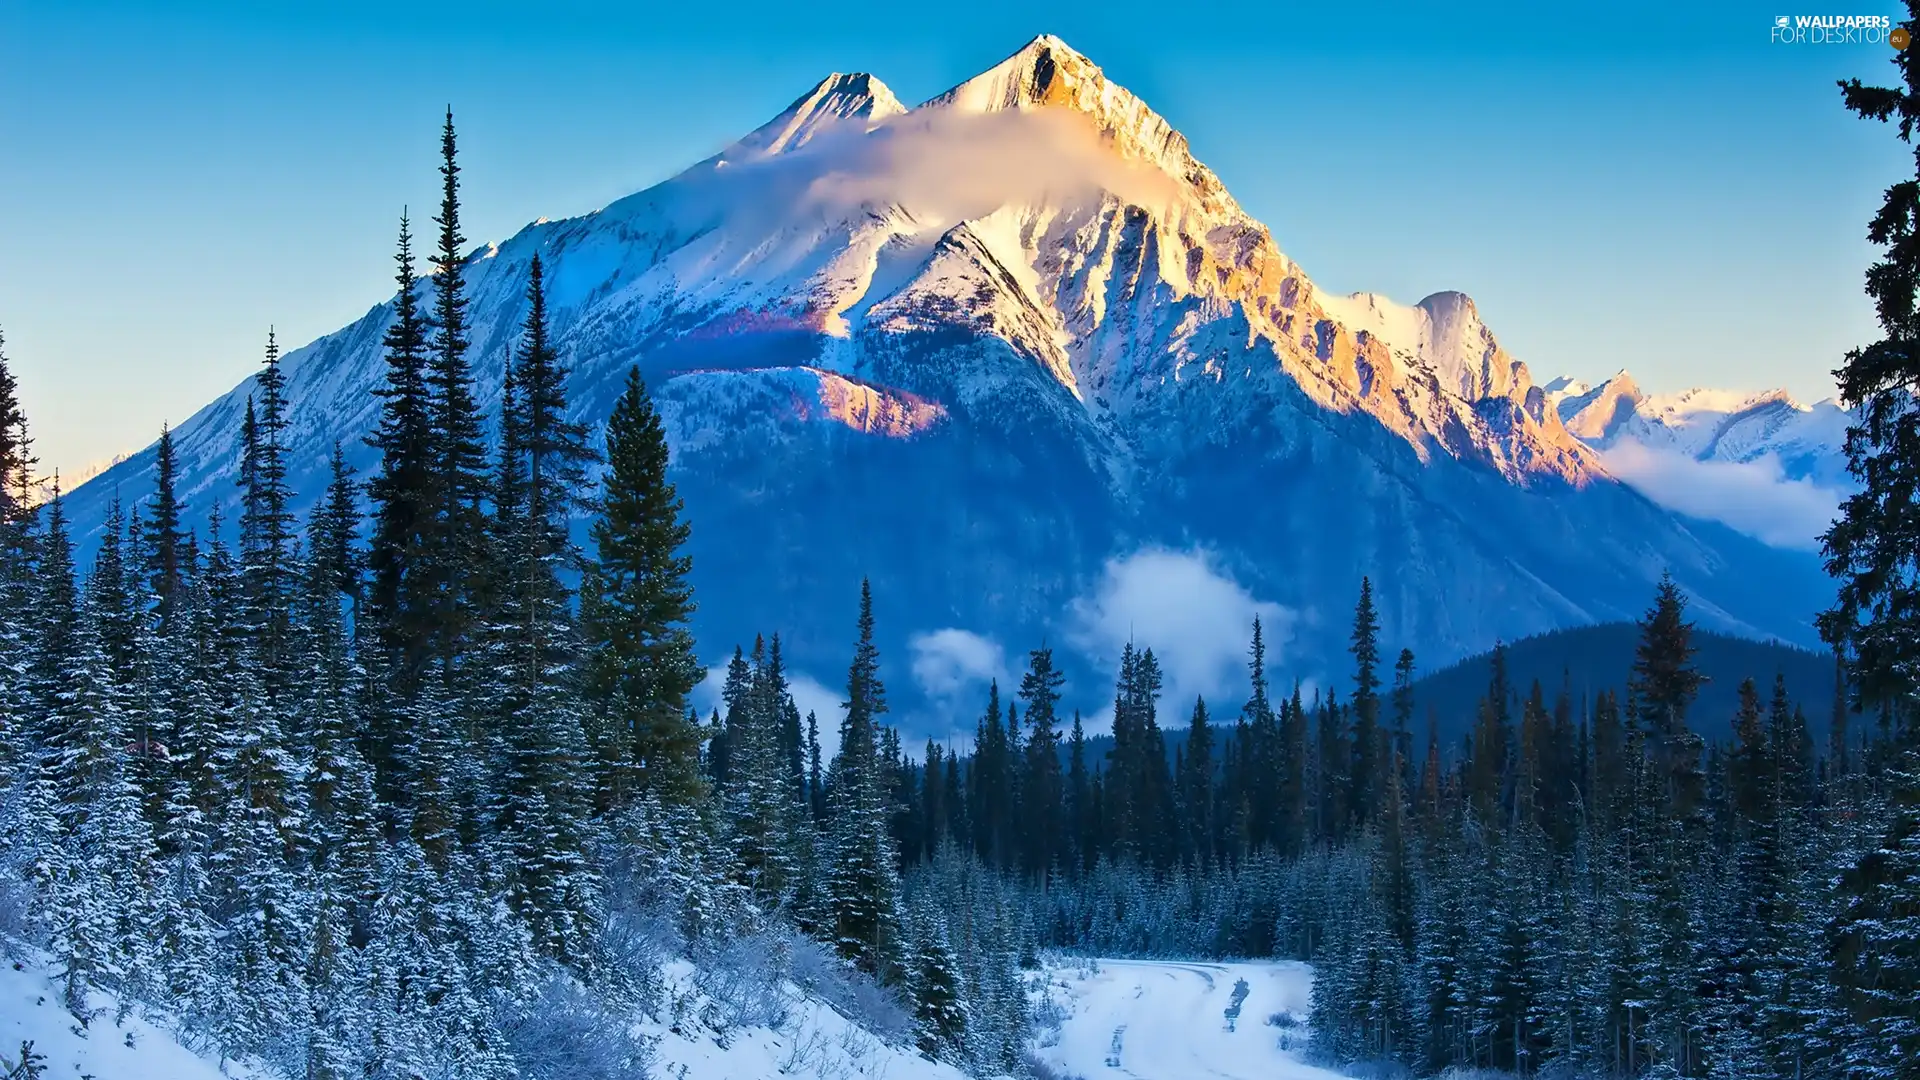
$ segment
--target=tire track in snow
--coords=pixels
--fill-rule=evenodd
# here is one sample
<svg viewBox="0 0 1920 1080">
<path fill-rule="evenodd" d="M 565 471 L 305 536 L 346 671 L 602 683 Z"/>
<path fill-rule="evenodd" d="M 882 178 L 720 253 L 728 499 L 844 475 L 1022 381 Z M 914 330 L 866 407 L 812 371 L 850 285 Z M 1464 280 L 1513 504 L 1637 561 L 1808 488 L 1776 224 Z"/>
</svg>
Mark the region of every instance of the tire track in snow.
<svg viewBox="0 0 1920 1080">
<path fill-rule="evenodd" d="M 1296 1053 L 1279 1049 L 1278 1032 L 1264 1023 L 1267 1015 L 1306 1011 L 1312 973 L 1304 965 L 1267 963 L 1221 964 L 1187 962 L 1101 961 L 1091 977 L 1067 965 L 1055 970 L 1054 977 L 1065 984 L 1057 996 L 1068 1013 L 1056 1044 L 1039 1048 L 1040 1056 L 1066 1073 L 1090 1080 L 1329 1080 L 1340 1075 L 1305 1063 Z M 1228 1031 L 1225 996 L 1217 991 L 1242 979 L 1249 985 L 1240 1023 Z"/>
</svg>

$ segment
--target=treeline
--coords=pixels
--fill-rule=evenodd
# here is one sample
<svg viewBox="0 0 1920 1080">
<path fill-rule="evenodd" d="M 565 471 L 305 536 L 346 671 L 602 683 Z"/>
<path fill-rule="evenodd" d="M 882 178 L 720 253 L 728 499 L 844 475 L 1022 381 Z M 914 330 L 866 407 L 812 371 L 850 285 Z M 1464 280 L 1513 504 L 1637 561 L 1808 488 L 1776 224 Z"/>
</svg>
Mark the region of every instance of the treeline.
<svg viewBox="0 0 1920 1080">
<path fill-rule="evenodd" d="M 1114 692 L 1110 749 L 1094 760 L 1078 713 L 1061 735 L 1063 680 L 1048 649 L 1035 649 L 1013 695 L 991 687 L 967 757 L 929 740 L 917 759 L 883 736 L 890 839 L 904 870 L 974 860 L 1021 885 L 1033 945 L 1109 954 L 1296 957 L 1318 967 L 1312 1024 L 1318 1052 L 1337 1062 L 1370 1062 L 1428 1076 L 1453 1067 L 1596 1076 L 1846 1077 L 1883 1074 L 1909 1058 L 1920 1012 L 1920 962 L 1910 938 L 1920 914 L 1920 844 L 1913 827 L 1917 715 L 1888 700 L 1862 725 L 1844 697 L 1834 697 L 1827 741 L 1817 746 L 1784 678 L 1740 685 L 1733 716 L 1705 717 L 1691 709 L 1702 683 L 1682 594 L 1669 578 L 1660 584 L 1621 687 L 1586 698 L 1510 681 L 1503 647 L 1493 652 L 1470 738 L 1443 746 L 1433 717 L 1416 745 L 1415 658 L 1402 650 L 1384 680 L 1371 584 L 1363 581 L 1350 641 L 1351 691 L 1272 693 L 1260 624 L 1253 625 L 1247 696 L 1227 724 L 1196 699 L 1181 730 L 1160 727 L 1160 668 L 1151 648 L 1125 648 Z M 723 792 L 751 792 L 759 781 L 737 761 L 773 761 L 800 786 L 805 726 L 793 712 L 755 705 L 761 685 L 780 685 L 778 650 L 759 647 L 730 666 L 726 713 L 712 718 L 713 773 Z"/>
<path fill-rule="evenodd" d="M 15 381 L 0 360 L 0 931 L 48 950 L 79 1024 L 95 1020 L 88 993 L 101 988 L 181 1015 L 189 1043 L 224 1056 L 252 1055 L 311 1080 L 377 1077 L 641 1076 L 648 1051 L 628 1030 L 639 1013 L 659 1010 L 659 934 L 696 957 L 786 924 L 812 935 L 906 1016 L 905 1034 L 927 1053 L 983 1073 L 1015 1069 L 1029 1024 L 1016 966 L 1023 922 L 999 880 L 948 867 L 919 874 L 909 899 L 888 829 L 886 701 L 864 588 L 836 754 L 822 762 L 816 729 L 799 757 L 776 646 L 739 709 L 779 717 L 784 727 L 763 743 L 737 710 L 735 737 L 713 755 L 687 697 L 704 675 L 686 624 L 694 606 L 681 504 L 668 480 L 665 433 L 636 370 L 607 425 L 603 455 L 568 414 L 565 366 L 551 341 L 542 262 L 530 266 L 524 316 L 498 414 L 480 415 L 469 365 L 456 140 L 450 114 L 443 137 L 443 190 L 430 278 L 417 276 L 408 223 L 402 218 L 373 476 L 360 483 L 335 447 L 331 484 L 305 522 L 289 512 L 286 378 L 272 336 L 237 438 L 238 522 L 195 518 L 178 493 L 173 436 L 162 431 L 151 497 L 110 510 L 91 570 L 79 573 L 57 482 L 42 503 Z M 589 516 L 591 553 L 573 544 L 571 522 Z"/>
</svg>

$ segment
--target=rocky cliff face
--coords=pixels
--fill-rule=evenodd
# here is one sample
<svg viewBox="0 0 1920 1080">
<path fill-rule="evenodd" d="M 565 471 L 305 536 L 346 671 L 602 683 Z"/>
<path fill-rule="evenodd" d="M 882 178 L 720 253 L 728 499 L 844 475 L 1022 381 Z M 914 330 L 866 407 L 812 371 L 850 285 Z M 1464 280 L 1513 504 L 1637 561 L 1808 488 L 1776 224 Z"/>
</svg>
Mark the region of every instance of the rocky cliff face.
<svg viewBox="0 0 1920 1080">
<path fill-rule="evenodd" d="M 912 110 L 871 75 L 832 75 L 739 143 L 668 181 L 584 217 L 535 224 L 467 261 L 480 398 L 492 406 L 520 318 L 527 261 L 541 254 L 576 414 L 597 425 L 609 412 L 627 368 L 639 364 L 662 404 L 691 521 L 703 645 L 715 656 L 757 629 L 783 629 L 798 665 L 828 680 L 844 663 L 858 578 L 872 575 L 892 656 L 910 634 L 961 626 L 1021 651 L 1061 632 L 1065 613 L 1111 560 L 1149 547 L 1198 548 L 1257 597 L 1294 610 L 1300 631 L 1281 665 L 1304 676 L 1334 669 L 1361 574 L 1377 582 L 1389 639 L 1437 663 L 1534 630 L 1637 614 L 1663 568 L 1673 569 L 1710 625 L 1809 641 L 1808 617 L 1824 596 L 1811 559 L 1770 550 L 1714 525 L 1678 520 L 1612 480 L 1576 433 L 1591 422 L 1503 350 L 1465 295 L 1441 292 L 1408 309 L 1374 296 L 1324 296 L 1159 115 L 1058 39 L 1043 36 L 976 78 Z M 375 424 L 386 304 L 286 358 L 299 491 L 318 493 L 327 453 L 337 440 L 363 472 L 376 467 L 361 439 Z M 244 384 L 177 429 L 188 499 L 199 513 L 230 497 Z M 81 526 L 97 524 L 112 493 L 135 500 L 151 488 L 149 450 L 73 493 Z"/>
</svg>

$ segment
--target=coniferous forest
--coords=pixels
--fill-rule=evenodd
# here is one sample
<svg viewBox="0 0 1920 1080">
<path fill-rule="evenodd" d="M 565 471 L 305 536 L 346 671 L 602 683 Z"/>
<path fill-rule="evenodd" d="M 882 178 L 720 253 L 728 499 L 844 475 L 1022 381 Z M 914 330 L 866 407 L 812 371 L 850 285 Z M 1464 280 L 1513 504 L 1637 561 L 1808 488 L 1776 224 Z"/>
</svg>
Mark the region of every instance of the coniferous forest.
<svg viewBox="0 0 1920 1080">
<path fill-rule="evenodd" d="M 553 347 L 537 258 L 500 409 L 483 416 L 471 379 L 455 129 L 443 132 L 443 196 L 423 266 L 402 218 L 373 475 L 353 476 L 336 447 L 332 483 L 304 521 L 289 512 L 284 376 L 271 335 L 238 439 L 236 521 L 182 500 L 165 431 L 153 495 L 115 508 L 83 573 L 55 482 L 44 499 L 17 390 L 0 357 L 0 932 L 52 956 L 76 1024 L 92 1024 L 91 989 L 170 1010 L 194 1047 L 313 1079 L 645 1076 L 648 1050 L 621 1018 L 662 1009 L 660 967 L 673 955 L 719 964 L 742 939 L 813 950 L 902 1041 L 980 1076 L 1024 1073 L 1037 1013 L 1023 973 L 1050 949 L 1101 956 L 1280 957 L 1313 963 L 1313 1052 L 1329 1062 L 1421 1077 L 1456 1070 L 1604 1077 L 1887 1077 L 1920 1075 L 1920 583 L 1913 477 L 1920 471 L 1914 182 L 1895 187 L 1872 235 L 1889 253 L 1870 275 L 1888 339 L 1851 355 L 1839 378 L 1862 417 L 1848 448 L 1861 488 L 1825 540 L 1839 599 L 1823 620 L 1847 692 L 1808 702 L 1782 679 L 1741 685 L 1733 715 L 1702 715 L 1686 596 L 1667 580 L 1649 598 L 1632 667 L 1597 695 L 1512 681 L 1496 648 L 1467 740 L 1442 742 L 1434 710 L 1416 697 L 1417 657 L 1382 640 L 1371 582 L 1357 582 L 1345 678 L 1315 691 L 1267 665 L 1262 626 L 1250 625 L 1245 693 L 1224 701 L 1167 701 L 1148 626 L 1118 659 L 1108 730 L 1090 733 L 1050 649 L 1033 649 L 1016 684 L 987 691 L 967 754 L 892 728 L 868 589 L 860 584 L 840 715 L 802 715 L 789 692 L 777 629 L 734 650 L 718 710 L 698 716 L 687 521 L 669 478 L 666 433 L 636 369 L 601 437 L 568 419 L 567 359 Z M 1899 90 L 1847 85 L 1847 105 L 1868 118 L 1912 117 L 1920 81 Z"/>
</svg>

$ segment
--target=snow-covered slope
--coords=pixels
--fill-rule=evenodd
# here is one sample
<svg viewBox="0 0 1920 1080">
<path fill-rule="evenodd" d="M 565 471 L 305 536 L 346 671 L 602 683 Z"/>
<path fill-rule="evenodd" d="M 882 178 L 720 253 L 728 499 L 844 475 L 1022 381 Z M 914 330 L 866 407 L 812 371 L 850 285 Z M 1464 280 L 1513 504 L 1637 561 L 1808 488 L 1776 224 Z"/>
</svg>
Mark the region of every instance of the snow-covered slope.
<svg viewBox="0 0 1920 1080">
<path fill-rule="evenodd" d="M 952 1066 L 923 1058 L 906 1040 L 887 1042 L 822 1000 L 789 983 L 773 989 L 751 988 L 752 995 L 765 998 L 771 1016 L 736 1023 L 738 1009 L 716 1008 L 701 972 L 684 960 L 667 965 L 663 1015 L 637 1019 L 634 1028 L 652 1044 L 651 1076 L 682 1080 L 775 1080 L 781 1076 L 846 1080 L 963 1080 L 965 1074 Z M 84 1028 L 68 1010 L 44 954 L 10 945 L 22 958 L 0 963 L 0 1074 L 18 1062 L 22 1042 L 30 1042 L 50 1079 L 91 1076 L 96 1080 L 279 1080 L 279 1074 L 257 1063 L 204 1057 L 182 1044 L 172 1017 L 123 1009 L 112 995 L 95 992 L 88 1002 L 94 1014 Z"/>
<path fill-rule="evenodd" d="M 1548 384 L 1549 396 L 1568 431 L 1601 451 L 1629 441 L 1651 450 L 1676 452 L 1701 462 L 1751 463 L 1766 458 L 1776 459 L 1787 479 L 1809 481 L 1828 488 L 1847 485 L 1843 444 L 1850 414 L 1831 398 L 1804 406 L 1783 390 L 1747 393 L 1695 388 L 1668 395 L 1650 395 L 1641 390 L 1628 372 L 1622 371 L 1595 387 L 1565 378 Z"/>
<path fill-rule="evenodd" d="M 1308 965 L 1288 962 L 1209 963 L 1105 960 L 1064 961 L 1050 967 L 1047 993 L 1064 1015 L 1058 1029 L 1043 1035 L 1036 1056 L 1063 1076 L 1091 1078 L 1110 1075 L 1156 1080 L 1214 1077 L 1224 1080 L 1337 1080 L 1342 1074 L 1305 1063 L 1305 1021 L 1309 1010 L 1312 972 Z M 1241 981 L 1247 989 L 1234 1016 L 1228 1015 Z"/>
<path fill-rule="evenodd" d="M 892 656 L 912 633 L 959 626 L 1023 651 L 1048 634 L 1112 559 L 1146 547 L 1204 548 L 1255 597 L 1296 611 L 1304 634 L 1287 655 L 1304 672 L 1338 661 L 1340 636 L 1306 629 L 1340 620 L 1363 574 L 1373 575 L 1389 638 L 1439 663 L 1508 636 L 1637 613 L 1662 569 L 1672 568 L 1712 626 L 1805 641 L 1825 588 L 1811 559 L 1773 551 L 1712 523 L 1680 520 L 1614 480 L 1461 294 L 1440 293 L 1407 310 L 1376 297 L 1325 296 L 1162 117 L 1057 38 L 1041 36 L 976 78 L 909 110 L 873 75 L 831 75 L 741 141 L 667 181 L 582 217 L 533 224 L 467 261 L 479 399 L 492 408 L 522 312 L 526 265 L 542 255 L 576 415 L 597 425 L 609 412 L 627 368 L 639 364 L 667 413 L 677 476 L 691 519 L 700 634 L 714 654 L 759 629 L 781 628 L 798 667 L 824 674 L 840 666 L 859 577 L 872 576 Z M 388 304 L 286 357 L 298 491 L 314 495 L 336 440 L 363 472 L 376 465 L 361 438 L 375 423 Z M 185 494 L 196 516 L 233 497 L 234 446 L 249 385 L 241 385 L 176 429 Z M 98 524 L 113 493 L 135 500 L 151 489 L 150 448 L 77 491 L 70 508 L 83 531 Z"/>
<path fill-rule="evenodd" d="M 34 1054 L 43 1055 L 46 1078 L 92 1077 L 96 1080 L 272 1080 L 271 1073 L 245 1063 L 205 1058 L 183 1046 L 165 1023 L 155 1024 L 135 1011 L 122 1016 L 121 1003 L 103 992 L 90 995 L 89 1008 L 95 1013 L 83 1028 L 65 1006 L 61 989 L 49 972 L 48 958 L 36 951 L 9 945 L 17 957 L 0 962 L 0 1074 L 19 1064 L 22 1042 L 31 1042 Z"/>
<path fill-rule="evenodd" d="M 699 988 L 701 974 L 684 960 L 667 966 L 672 1013 L 643 1023 L 641 1028 L 653 1042 L 654 1059 L 649 1075 L 674 1080 L 775 1080 L 782 1077 L 808 1077 L 839 1080 L 964 1080 L 965 1074 L 952 1066 L 922 1057 L 905 1041 L 891 1045 L 824 1002 L 788 984 L 781 988 L 771 1023 L 714 1024 L 712 1002 Z"/>
</svg>

